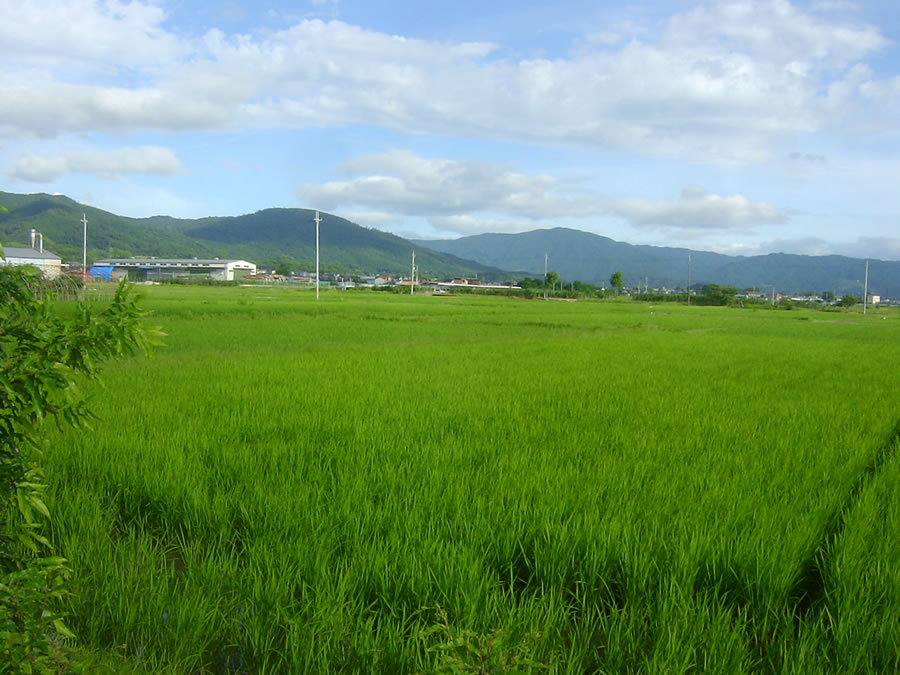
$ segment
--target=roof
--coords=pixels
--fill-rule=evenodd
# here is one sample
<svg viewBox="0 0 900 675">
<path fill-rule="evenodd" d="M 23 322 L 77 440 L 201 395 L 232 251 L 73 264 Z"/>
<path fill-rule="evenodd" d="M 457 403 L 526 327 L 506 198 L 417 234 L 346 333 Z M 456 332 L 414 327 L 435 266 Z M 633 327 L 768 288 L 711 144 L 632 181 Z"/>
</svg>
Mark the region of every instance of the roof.
<svg viewBox="0 0 900 675">
<path fill-rule="evenodd" d="M 12 258 L 54 260 L 61 260 L 61 257 L 46 250 L 40 251 L 36 249 L 19 247 L 2 247 L 2 256 L 7 259 Z"/>
<path fill-rule="evenodd" d="M 160 266 L 181 266 L 185 267 L 208 266 L 223 266 L 227 264 L 238 263 L 253 265 L 249 261 L 233 259 L 206 259 L 184 258 L 111 258 L 94 261 L 93 265 L 111 266 L 151 267 Z"/>
</svg>

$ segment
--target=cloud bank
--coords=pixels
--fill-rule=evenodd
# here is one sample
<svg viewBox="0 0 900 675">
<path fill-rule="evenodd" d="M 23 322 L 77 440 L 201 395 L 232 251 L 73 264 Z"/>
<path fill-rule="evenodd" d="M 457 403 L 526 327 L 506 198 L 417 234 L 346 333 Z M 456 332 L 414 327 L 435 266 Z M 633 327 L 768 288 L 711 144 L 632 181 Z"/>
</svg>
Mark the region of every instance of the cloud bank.
<svg viewBox="0 0 900 675">
<path fill-rule="evenodd" d="M 877 28 L 831 14 L 823 16 L 799 9 L 786 0 L 726 0 L 666 19 L 654 40 L 587 40 L 562 57 L 511 60 L 499 57 L 496 44 L 428 41 L 371 31 L 339 21 L 304 20 L 281 31 L 229 35 L 215 28 L 198 37 L 169 32 L 163 7 L 150 1 L 72 0 L 49 3 L 3 0 L 4 15 L 18 17 L 0 26 L 0 54 L 6 63 L 0 78 L 5 94 L 0 103 L 0 135 L 53 137 L 73 132 L 288 127 L 366 123 L 407 132 L 499 137 L 520 141 L 656 154 L 713 163 L 742 164 L 767 160 L 779 138 L 821 130 L 851 111 L 853 102 L 869 97 L 898 97 L 895 82 L 879 82 L 861 61 L 890 44 Z"/>
<path fill-rule="evenodd" d="M 183 172 L 183 167 L 174 153 L 170 149 L 153 146 L 119 148 L 111 150 L 81 149 L 52 155 L 39 156 L 26 153 L 17 161 L 14 172 L 15 177 L 32 182 L 51 182 L 69 173 L 86 173 L 112 178 L 125 174 L 144 173 L 162 175 L 175 175 Z"/>
<path fill-rule="evenodd" d="M 537 222 L 563 218 L 588 219 L 609 216 L 621 218 L 634 226 L 719 230 L 746 229 L 757 225 L 786 223 L 789 218 L 787 212 L 764 202 L 753 203 L 741 195 L 723 196 L 708 193 L 700 186 L 685 188 L 677 198 L 667 200 L 615 199 L 596 194 L 581 187 L 571 186 L 548 174 L 526 175 L 509 166 L 491 162 L 425 158 L 406 151 L 367 155 L 344 163 L 342 169 L 349 180 L 299 185 L 296 190 L 301 201 L 328 210 L 361 208 L 410 216 L 425 216 L 437 228 L 463 234 L 479 231 L 520 231 L 533 228 Z"/>
</svg>

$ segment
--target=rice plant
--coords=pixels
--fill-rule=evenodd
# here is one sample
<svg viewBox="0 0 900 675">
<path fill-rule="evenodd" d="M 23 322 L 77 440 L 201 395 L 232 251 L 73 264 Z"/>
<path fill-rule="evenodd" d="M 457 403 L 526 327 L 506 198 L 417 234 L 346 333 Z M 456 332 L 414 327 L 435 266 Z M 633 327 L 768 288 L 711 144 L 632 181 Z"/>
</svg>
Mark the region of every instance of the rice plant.
<svg viewBox="0 0 900 675">
<path fill-rule="evenodd" d="M 144 300 L 169 337 L 154 357 L 115 365 L 94 398 L 100 421 L 91 434 L 57 436 L 45 459 L 56 517 L 54 540 L 73 564 L 72 626 L 85 646 L 112 653 L 128 668 L 150 672 L 488 672 L 490 667 L 539 672 L 859 672 L 898 665 L 900 579 L 897 575 L 896 440 L 898 389 L 890 366 L 900 353 L 900 316 L 856 316 L 837 323 L 824 314 L 594 302 L 556 303 L 470 296 L 429 297 L 330 292 L 317 303 L 310 293 L 285 290 L 152 288 Z"/>
</svg>

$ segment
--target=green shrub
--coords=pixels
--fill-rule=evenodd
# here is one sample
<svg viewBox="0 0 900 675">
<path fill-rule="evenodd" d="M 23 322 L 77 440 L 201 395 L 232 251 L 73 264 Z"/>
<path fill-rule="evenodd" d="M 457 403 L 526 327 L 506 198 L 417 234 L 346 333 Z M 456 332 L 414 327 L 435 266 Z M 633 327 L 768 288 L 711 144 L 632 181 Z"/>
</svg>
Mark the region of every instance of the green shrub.
<svg viewBox="0 0 900 675">
<path fill-rule="evenodd" d="M 50 541 L 43 533 L 43 524 L 51 515 L 42 498 L 44 486 L 41 469 L 33 463 L 42 446 L 42 425 L 51 419 L 58 425 L 84 429 L 92 417 L 78 386 L 79 379 L 97 377 L 101 361 L 147 350 L 158 331 L 143 329 L 141 322 L 142 312 L 136 305 L 128 287 L 120 285 L 111 304 L 98 314 L 79 303 L 74 317 L 66 319 L 54 314 L 50 300 L 37 301 L 31 289 L 38 281 L 38 272 L 25 268 L 0 267 L 0 664 L 10 664 L 13 672 L 48 672 L 61 670 L 66 660 L 62 641 L 75 637 L 65 626 L 58 602 L 65 594 L 69 570 L 65 559 L 54 555 Z"/>
</svg>

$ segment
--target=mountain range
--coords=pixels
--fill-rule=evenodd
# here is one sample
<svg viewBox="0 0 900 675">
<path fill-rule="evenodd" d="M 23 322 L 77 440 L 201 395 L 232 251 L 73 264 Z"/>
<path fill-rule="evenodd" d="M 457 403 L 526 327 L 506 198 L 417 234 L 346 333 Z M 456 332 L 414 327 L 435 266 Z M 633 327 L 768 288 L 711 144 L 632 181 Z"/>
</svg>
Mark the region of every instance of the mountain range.
<svg viewBox="0 0 900 675">
<path fill-rule="evenodd" d="M 843 256 L 812 256 L 778 253 L 755 256 L 733 256 L 689 249 L 627 244 L 598 235 L 566 228 L 554 228 L 515 234 L 481 234 L 450 240 L 413 240 L 413 243 L 487 265 L 526 272 L 533 276 L 543 277 L 546 253 L 548 271 L 555 271 L 564 279 L 609 286 L 611 276 L 618 271 L 622 273 L 625 286 L 685 288 L 690 278 L 693 288 L 709 283 L 738 287 L 766 289 L 773 286 L 778 292 L 801 293 L 863 293 L 866 270 L 865 261 Z M 891 288 L 900 293 L 900 262 L 873 260 L 869 262 L 869 291 L 886 295 Z"/>
<path fill-rule="evenodd" d="M 273 208 L 246 215 L 192 219 L 180 219 L 164 216 L 135 219 L 121 216 L 77 202 L 61 195 L 0 193 L 0 202 L 9 212 L 0 214 L 0 244 L 28 246 L 31 227 L 43 233 L 44 248 L 62 257 L 64 262 L 81 262 L 83 230 L 81 219 L 84 214 L 88 219 L 87 262 L 103 258 L 135 256 L 225 258 L 247 259 L 266 269 L 282 267 L 298 272 L 315 269 L 316 236 L 313 209 Z M 322 213 L 320 228 L 320 262 L 322 271 L 409 274 L 413 245 L 403 238 L 375 229 L 365 228 L 335 215 Z M 416 261 L 422 276 L 477 276 L 487 279 L 504 279 L 506 272 L 484 264 L 458 259 L 454 255 L 425 249 L 417 252 Z"/>
<path fill-rule="evenodd" d="M 774 286 L 779 292 L 802 293 L 811 292 L 862 293 L 866 262 L 843 256 L 809 256 L 779 253 L 757 256 L 732 256 L 688 249 L 633 245 L 578 230 L 559 228 L 538 230 L 517 234 L 482 234 L 451 240 L 408 240 L 376 229 L 366 228 L 338 216 L 321 213 L 321 264 L 323 271 L 408 274 L 413 249 L 421 277 L 477 276 L 490 281 L 543 275 L 546 253 L 549 269 L 565 280 L 607 285 L 612 274 L 620 270 L 627 286 L 686 287 L 689 275 L 694 286 L 708 283 L 765 289 Z M 0 244 L 27 246 L 31 227 L 43 233 L 45 248 L 61 256 L 64 261 L 80 262 L 82 250 L 82 213 L 88 218 L 88 260 L 134 256 L 243 258 L 268 269 L 285 266 L 294 271 L 313 269 L 315 257 L 314 210 L 297 208 L 271 208 L 247 215 L 181 219 L 166 216 L 132 219 L 82 204 L 61 195 L 0 193 L 0 201 L 9 211 L 0 215 Z M 869 263 L 869 291 L 886 296 L 900 290 L 900 262 L 874 260 Z"/>
</svg>

